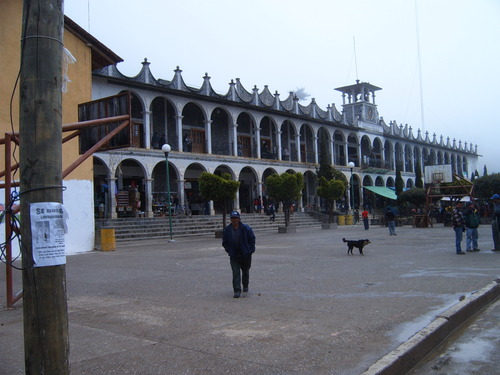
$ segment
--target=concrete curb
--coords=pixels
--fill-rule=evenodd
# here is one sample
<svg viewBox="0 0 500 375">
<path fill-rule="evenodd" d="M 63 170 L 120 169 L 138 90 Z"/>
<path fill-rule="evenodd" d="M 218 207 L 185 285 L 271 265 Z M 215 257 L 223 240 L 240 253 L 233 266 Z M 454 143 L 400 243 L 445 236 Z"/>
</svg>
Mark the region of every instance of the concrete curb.
<svg viewBox="0 0 500 375">
<path fill-rule="evenodd" d="M 500 278 L 468 297 L 466 297 L 455 305 L 436 317 L 436 319 L 423 329 L 414 335 L 407 341 L 372 365 L 361 375 L 399 375 L 407 373 L 449 336 L 452 332 L 469 319 L 480 310 L 484 308 L 500 296 Z"/>
</svg>

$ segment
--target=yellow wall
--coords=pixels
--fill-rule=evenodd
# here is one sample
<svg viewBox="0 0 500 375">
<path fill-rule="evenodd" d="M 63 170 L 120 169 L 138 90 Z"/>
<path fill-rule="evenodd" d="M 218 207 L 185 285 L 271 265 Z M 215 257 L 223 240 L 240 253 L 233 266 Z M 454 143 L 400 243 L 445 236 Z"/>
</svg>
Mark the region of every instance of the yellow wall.
<svg viewBox="0 0 500 375">
<path fill-rule="evenodd" d="M 2 0 L 0 15 L 0 64 L 2 71 L 0 82 L 0 138 L 4 138 L 4 132 L 11 132 L 10 109 L 10 100 L 19 70 L 20 58 L 20 41 L 21 33 L 23 0 Z M 78 104 L 91 100 L 91 50 L 84 43 L 65 29 L 64 36 L 64 45 L 72 54 L 76 58 L 77 62 L 68 66 L 68 76 L 70 80 L 67 93 L 63 94 L 63 113 L 62 120 L 64 124 L 78 121 Z M 78 158 L 78 137 L 63 145 L 63 170 Z M 90 158 L 70 174 L 66 179 L 92 180 L 92 158 Z M 19 131 L 19 108 L 18 104 L 19 92 L 18 87 L 15 93 L 13 107 L 13 122 L 15 131 Z M 0 146 L 0 170 L 5 170 L 4 146 Z M 17 172 L 16 179 L 20 178 Z M 63 133 L 63 137 L 69 133 Z"/>
</svg>

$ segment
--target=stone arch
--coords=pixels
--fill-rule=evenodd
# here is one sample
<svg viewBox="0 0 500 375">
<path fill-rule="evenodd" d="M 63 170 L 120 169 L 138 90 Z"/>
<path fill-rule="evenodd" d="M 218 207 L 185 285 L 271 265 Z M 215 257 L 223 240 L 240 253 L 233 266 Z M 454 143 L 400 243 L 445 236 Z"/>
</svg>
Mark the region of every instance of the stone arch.
<svg viewBox="0 0 500 375">
<path fill-rule="evenodd" d="M 396 168 L 403 172 L 404 170 L 403 148 L 399 142 L 396 142 L 395 145 L 395 158 Z"/>
<path fill-rule="evenodd" d="M 168 210 L 168 195 L 167 178 L 165 160 L 164 160 L 157 163 L 153 168 L 151 178 L 152 178 L 151 195 L 153 216 L 162 216 L 167 214 Z M 178 170 L 174 164 L 169 161 L 169 175 L 170 201 L 174 207 L 182 203 L 180 199 L 179 182 L 180 179 Z"/>
<path fill-rule="evenodd" d="M 300 129 L 300 153 L 302 162 L 311 163 L 315 163 L 314 144 L 314 132 L 310 124 L 304 123 Z"/>
<path fill-rule="evenodd" d="M 151 119 L 150 130 L 151 138 L 150 149 L 161 149 L 163 144 L 168 143 L 171 147 L 173 151 L 178 151 L 178 138 L 176 122 L 176 116 L 177 116 L 175 107 L 169 99 L 161 96 L 154 98 L 150 105 Z"/>
<path fill-rule="evenodd" d="M 371 167 L 381 168 L 383 167 L 382 162 L 383 158 L 382 157 L 382 141 L 377 136 L 373 141 L 373 146 L 371 150 L 370 158 L 369 162 Z"/>
<path fill-rule="evenodd" d="M 347 164 L 346 160 L 345 147 L 346 141 L 344 135 L 340 130 L 336 130 L 334 133 L 334 156 L 335 154 L 334 163 L 335 165 L 346 166 Z"/>
<path fill-rule="evenodd" d="M 210 116 L 211 124 L 211 146 L 212 154 L 219 155 L 233 155 L 233 151 L 231 146 L 233 142 L 231 137 L 233 129 L 231 115 L 223 107 L 215 107 Z"/>
<path fill-rule="evenodd" d="M 395 182 L 393 177 L 388 177 L 386 183 L 386 187 L 395 187 Z"/>
<path fill-rule="evenodd" d="M 259 195 L 258 184 L 259 182 L 257 172 L 251 167 L 247 166 L 242 168 L 239 174 L 240 187 L 239 190 L 239 206 L 242 212 L 250 213 L 254 211 L 253 202 Z"/>
<path fill-rule="evenodd" d="M 278 160 L 278 149 L 277 130 L 277 126 L 273 118 L 269 116 L 264 116 L 261 120 L 259 125 L 260 129 L 261 154 L 261 158 L 266 159 Z"/>
<path fill-rule="evenodd" d="M 410 145 L 406 143 L 405 148 L 405 153 L 404 151 L 405 159 L 405 171 L 408 172 L 414 172 L 414 165 L 413 160 L 412 149 Z"/>
<path fill-rule="evenodd" d="M 317 145 L 318 155 L 318 159 L 319 163 L 322 163 L 324 158 L 326 159 L 326 163 L 329 164 L 331 163 L 331 156 L 330 139 L 330 135 L 327 129 L 321 126 L 318 130 Z"/>
<path fill-rule="evenodd" d="M 383 178 L 381 176 L 377 176 L 375 180 L 375 186 L 383 186 L 381 187 L 385 186 L 385 184 Z"/>
<path fill-rule="evenodd" d="M 414 183 L 412 179 L 410 177 L 406 182 L 406 188 L 409 189 L 413 188 L 414 187 Z"/>
<path fill-rule="evenodd" d="M 392 170 L 394 166 L 394 160 L 393 143 L 388 140 L 386 140 L 384 144 L 384 157 L 386 164 L 386 168 Z"/>
<path fill-rule="evenodd" d="M 356 166 L 360 167 L 360 160 L 358 152 L 358 139 L 356 133 L 351 133 L 348 135 L 347 140 L 347 156 L 348 162 L 354 162 Z"/>
<path fill-rule="evenodd" d="M 132 147 L 143 148 L 145 147 L 144 132 L 144 122 L 143 117 L 146 106 L 143 100 L 137 93 L 131 92 L 131 114 L 132 120 L 131 129 L 132 127 L 131 135 L 132 133 L 131 145 Z"/>
<path fill-rule="evenodd" d="M 182 108 L 182 127 L 183 149 L 184 152 L 207 153 L 206 137 L 207 137 L 206 133 L 205 122 L 206 121 L 205 112 L 199 104 L 193 102 L 189 102 Z M 190 137 L 190 143 L 185 141 L 186 137 Z"/>
<path fill-rule="evenodd" d="M 202 172 L 207 171 L 204 165 L 200 163 L 196 162 L 197 163 L 191 163 L 186 169 L 184 173 L 184 180 L 178 182 L 179 189 L 183 189 L 183 192 L 181 192 L 181 197 L 178 201 L 188 204 L 193 214 L 197 215 L 205 213 L 205 204 L 207 203 L 201 195 L 199 188 L 199 177 Z M 185 196 L 183 201 L 182 196 Z"/>
<path fill-rule="evenodd" d="M 314 210 L 319 208 L 319 203 L 316 196 L 317 187 L 317 183 L 316 174 L 311 171 L 306 171 L 304 174 L 304 187 L 302 197 L 302 206 L 307 210 Z"/>
<path fill-rule="evenodd" d="M 361 163 L 359 166 L 363 168 L 367 168 L 371 166 L 370 163 L 370 157 L 372 153 L 372 147 L 371 142 L 368 136 L 364 135 L 361 139 Z"/>
<path fill-rule="evenodd" d="M 437 165 L 443 165 L 443 156 L 442 151 L 438 151 L 437 154 Z"/>
<path fill-rule="evenodd" d="M 146 199 L 145 193 L 146 189 L 145 183 L 145 179 L 147 175 L 144 166 L 137 160 L 128 158 L 121 161 L 118 165 L 115 171 L 115 175 L 117 187 L 117 191 L 116 200 L 118 217 L 132 216 L 136 216 L 138 211 L 144 211 Z M 131 190 L 137 189 L 140 195 L 140 206 L 138 207 L 134 204 Z"/>
<path fill-rule="evenodd" d="M 282 160 L 289 161 L 297 161 L 297 156 L 296 133 L 296 129 L 293 123 L 289 120 L 284 120 L 280 127 L 281 133 L 282 158 Z"/>
<path fill-rule="evenodd" d="M 237 142 L 238 156 L 249 157 L 257 158 L 257 153 L 255 139 L 255 122 L 253 118 L 246 112 L 241 112 L 237 118 Z"/>
</svg>

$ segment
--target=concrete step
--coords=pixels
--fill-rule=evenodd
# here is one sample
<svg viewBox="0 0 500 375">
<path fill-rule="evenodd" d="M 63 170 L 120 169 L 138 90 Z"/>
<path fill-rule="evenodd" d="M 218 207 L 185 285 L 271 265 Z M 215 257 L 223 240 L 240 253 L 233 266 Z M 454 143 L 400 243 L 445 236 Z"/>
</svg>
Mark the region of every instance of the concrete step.
<svg viewBox="0 0 500 375">
<path fill-rule="evenodd" d="M 115 241 L 168 238 L 170 235 L 170 223 L 168 217 L 157 217 L 155 218 L 131 218 L 109 219 L 100 219 L 96 220 L 96 232 L 102 229 L 115 228 Z M 212 235 L 215 231 L 223 228 L 222 221 L 222 215 L 205 216 L 203 215 L 194 215 L 190 217 L 172 217 L 172 235 L 178 237 Z M 241 218 L 242 222 L 248 224 L 257 232 L 261 232 L 278 231 L 278 227 L 284 225 L 284 213 L 277 213 L 275 222 L 270 222 L 270 216 L 262 214 L 242 214 Z M 321 221 L 305 213 L 294 213 L 291 217 L 290 224 L 299 227 L 317 227 L 321 226 Z M 229 217 L 227 217 L 227 223 L 229 223 Z"/>
</svg>

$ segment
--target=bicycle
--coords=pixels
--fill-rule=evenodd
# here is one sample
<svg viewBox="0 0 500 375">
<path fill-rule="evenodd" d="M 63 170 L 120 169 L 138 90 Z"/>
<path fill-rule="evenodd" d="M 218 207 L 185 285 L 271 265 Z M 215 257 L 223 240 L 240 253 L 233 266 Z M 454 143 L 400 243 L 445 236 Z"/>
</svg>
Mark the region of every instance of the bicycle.
<svg viewBox="0 0 500 375">
<path fill-rule="evenodd" d="M 178 216 L 191 216 L 192 214 L 192 213 L 188 205 L 177 205 L 176 207 L 175 214 Z"/>
</svg>

